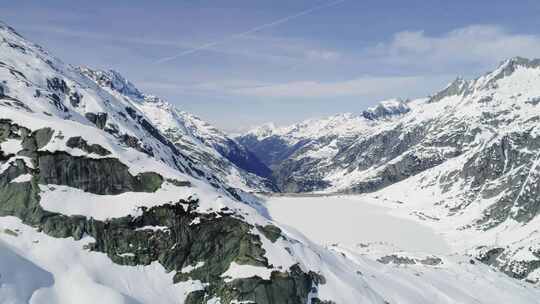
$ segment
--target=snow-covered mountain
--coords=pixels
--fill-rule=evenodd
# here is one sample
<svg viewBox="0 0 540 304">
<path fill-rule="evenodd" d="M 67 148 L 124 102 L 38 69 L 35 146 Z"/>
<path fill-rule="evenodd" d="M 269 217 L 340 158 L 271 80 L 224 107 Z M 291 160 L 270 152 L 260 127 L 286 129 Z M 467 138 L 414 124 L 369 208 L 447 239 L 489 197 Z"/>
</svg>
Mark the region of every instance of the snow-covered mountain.
<svg viewBox="0 0 540 304">
<path fill-rule="evenodd" d="M 229 303 L 241 301 L 256 301 L 262 303 L 306 303 L 308 298 L 318 298 L 317 286 L 322 285 L 322 273 L 312 261 L 320 249 L 310 249 L 309 244 L 298 242 L 287 236 L 268 219 L 259 213 L 257 199 L 233 187 L 206 163 L 196 158 L 208 151 L 196 151 L 200 146 L 185 149 L 169 140 L 141 109 L 140 91 L 127 82 L 113 80 L 107 89 L 80 69 L 65 64 L 38 46 L 26 40 L 3 23 L 0 28 L 0 221 L 0 303 L 55 303 L 94 302 L 97 297 L 104 303 L 200 303 Z M 333 283 L 329 282 L 326 297 L 331 298 Z"/>
<path fill-rule="evenodd" d="M 242 146 L 238 144 L 223 132 L 194 115 L 180 110 L 173 105 L 156 96 L 144 94 L 118 72 L 111 70 L 107 71 L 95 70 L 85 67 L 78 67 L 80 72 L 94 81 L 102 88 L 112 95 L 130 100 L 132 105 L 149 119 L 165 137 L 175 144 L 183 153 L 187 154 L 199 164 L 203 164 L 215 175 L 228 184 L 245 190 L 266 191 L 273 191 L 277 189 L 269 179 L 271 172 L 264 164 L 259 161 L 255 155 Z"/>
<path fill-rule="evenodd" d="M 410 107 L 407 104 L 407 102 L 405 102 L 400 99 L 393 99 L 387 100 L 381 102 L 377 105 L 373 107 L 368 108 L 367 110 L 363 111 L 362 116 L 367 119 L 372 120 L 378 120 L 392 117 L 404 114 L 410 111 Z"/>
<path fill-rule="evenodd" d="M 321 120 L 311 120 L 288 127 L 274 128 L 262 127 L 239 137 L 238 141 L 253 151 L 272 168 L 279 187 L 285 191 L 296 192 L 315 191 L 349 193 L 373 193 L 377 197 L 405 203 L 411 212 L 436 226 L 445 228 L 458 241 L 470 233 L 475 236 L 475 241 L 461 247 L 473 250 L 488 263 L 495 265 L 512 276 L 536 281 L 539 277 L 540 249 L 536 232 L 540 199 L 539 136 L 538 123 L 540 119 L 540 61 L 516 57 L 504 62 L 492 72 L 470 81 L 459 78 L 431 97 L 404 102 L 384 102 L 367 112 L 383 115 L 339 115 Z"/>
<path fill-rule="evenodd" d="M 293 229 L 270 219 L 261 200 L 235 187 L 245 185 L 244 180 L 230 181 L 230 172 L 241 172 L 246 179 L 249 169 L 229 160 L 219 147 L 227 137 L 214 128 L 158 99 L 144 94 L 118 74 L 70 66 L 23 38 L 7 25 L 0 24 L 0 303 L 94 303 L 97 298 L 102 303 L 256 303 L 265 304 L 292 303 L 444 303 L 535 303 L 540 296 L 540 291 L 531 285 L 505 276 L 463 255 L 435 257 L 401 252 L 367 253 L 360 250 L 335 246 L 323 247 L 312 242 Z M 325 123 L 329 126 L 353 118 L 346 116 Z"/>
</svg>

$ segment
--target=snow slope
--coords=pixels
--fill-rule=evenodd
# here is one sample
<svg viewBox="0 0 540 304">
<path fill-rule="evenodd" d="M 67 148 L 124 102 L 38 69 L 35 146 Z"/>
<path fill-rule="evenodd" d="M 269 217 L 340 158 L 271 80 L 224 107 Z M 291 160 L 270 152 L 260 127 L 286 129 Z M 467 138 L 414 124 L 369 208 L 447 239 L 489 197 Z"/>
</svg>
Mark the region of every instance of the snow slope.
<svg viewBox="0 0 540 304">
<path fill-rule="evenodd" d="M 21 223 L 19 219 L 12 217 L 1 217 L 0 222 L 0 230 L 9 229 L 16 231 L 16 235 L 1 234 L 2 257 L 0 261 L 3 265 L 1 282 L 2 290 L 11 288 L 16 289 L 12 292 L 0 291 L 1 303 L 94 303 L 97 298 L 103 303 L 151 303 L 157 299 L 164 303 L 176 303 L 189 292 L 203 287 L 200 282 L 190 282 L 179 284 L 172 284 L 172 273 L 168 273 L 157 261 L 147 266 L 122 266 L 114 263 L 105 255 L 86 251 L 83 246 L 93 240 L 84 238 L 79 241 L 51 238 Z M 13 282 L 13 277 L 19 281 Z"/>
<path fill-rule="evenodd" d="M 152 303 L 158 297 L 161 303 L 179 303 L 220 302 L 227 303 L 258 298 L 271 304 L 289 295 L 307 299 L 309 291 L 305 284 L 316 286 L 315 275 L 309 273 L 311 265 L 303 263 L 298 266 L 305 251 L 314 252 L 298 244 L 300 254 L 289 253 L 286 249 L 290 244 L 279 231 L 272 230 L 272 223 L 258 213 L 256 199 L 232 187 L 203 162 L 180 149 L 164 136 L 132 99 L 138 93 L 132 85 L 121 86 L 122 82 L 113 82 L 124 96 L 105 89 L 74 68 L 53 57 L 40 47 L 27 41 L 3 23 L 0 27 L 0 73 L 2 80 L 0 99 L 0 220 L 3 232 L 1 236 L 6 262 L 13 261 L 20 270 L 29 270 L 18 278 L 11 267 L 0 269 L 0 297 L 4 302 L 63 303 L 94 301 L 97 294 L 106 303 Z M 258 269 L 248 274 L 225 272 L 234 263 Z M 237 285 L 246 282 L 260 286 L 239 294 Z M 258 275 L 269 272 L 278 273 L 278 278 Z M 267 240 L 271 235 L 281 238 L 280 242 Z M 33 280 L 21 283 L 23 279 L 36 276 Z M 260 296 L 260 288 L 269 288 Z M 147 229 L 148 226 L 170 229 Z M 220 278 L 223 273 L 227 274 L 228 280 Z M 292 281 L 298 279 L 298 288 Z"/>
<path fill-rule="evenodd" d="M 435 241 L 442 235 L 437 235 L 424 223 L 414 223 L 410 221 L 397 221 L 398 213 L 393 214 L 394 209 L 386 206 L 379 201 L 362 196 L 332 196 L 304 197 L 271 196 L 263 198 L 270 215 L 285 230 L 292 235 L 301 232 L 322 244 L 333 254 L 338 254 L 339 259 L 333 261 L 337 267 L 348 267 L 357 274 L 348 277 L 345 273 L 335 274 L 354 282 L 358 277 L 365 278 L 368 284 L 389 303 L 536 303 L 538 288 L 527 283 L 514 280 L 494 269 L 466 256 L 454 253 L 443 240 Z M 338 303 L 364 303 L 341 294 Z"/>
</svg>

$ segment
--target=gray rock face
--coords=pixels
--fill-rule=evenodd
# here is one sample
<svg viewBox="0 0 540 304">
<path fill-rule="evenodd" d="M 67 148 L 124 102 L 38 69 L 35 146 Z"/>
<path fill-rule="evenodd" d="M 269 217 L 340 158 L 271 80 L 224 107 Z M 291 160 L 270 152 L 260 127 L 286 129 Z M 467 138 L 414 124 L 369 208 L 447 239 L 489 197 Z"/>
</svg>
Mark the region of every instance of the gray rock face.
<svg viewBox="0 0 540 304">
<path fill-rule="evenodd" d="M 140 192 L 154 192 L 160 187 L 163 180 L 161 176 L 152 172 L 138 174 L 134 176 L 129 173 L 128 167 L 117 160 L 112 158 L 105 158 L 95 159 L 83 157 L 75 157 L 63 152 L 57 152 L 53 153 L 45 152 L 39 152 L 36 160 L 39 168 L 39 183 L 48 184 L 64 185 L 81 189 L 88 192 L 98 194 L 118 194 L 129 191 Z"/>
<path fill-rule="evenodd" d="M 71 148 L 77 148 L 82 150 L 88 153 L 94 153 L 101 156 L 106 156 L 112 154 L 109 151 L 97 144 L 88 144 L 88 142 L 81 137 L 70 137 L 66 143 L 66 147 L 67 146 Z"/>
<path fill-rule="evenodd" d="M 68 216 L 44 210 L 40 205 L 40 189 L 38 184 L 51 185 L 65 185 L 95 194 L 114 195 L 129 191 L 153 192 L 162 186 L 163 178 L 152 171 L 133 176 L 128 171 L 128 167 L 114 158 L 91 158 L 71 155 L 65 152 L 40 151 L 51 139 L 53 129 L 41 129 L 32 131 L 5 120 L 0 123 L 0 143 L 11 138 L 26 143 L 20 152 L 29 158 L 35 168 L 28 167 L 25 161 L 18 159 L 10 162 L 5 170 L 0 173 L 0 216 L 16 216 L 24 222 L 53 237 L 80 239 L 87 234 L 96 240 L 86 249 L 105 253 L 115 263 L 123 265 L 148 265 L 157 260 L 166 270 L 175 272 L 173 281 L 199 280 L 207 284 L 204 290 L 196 291 L 188 295 L 185 303 L 207 303 L 211 298 L 219 297 L 222 303 L 241 301 L 270 304 L 293 303 L 306 303 L 313 286 L 323 284 L 324 278 L 314 273 L 306 273 L 297 265 L 282 271 L 274 271 L 270 279 L 255 277 L 225 281 L 222 276 L 230 266 L 232 262 L 270 268 L 260 237 L 251 232 L 256 228 L 273 242 L 282 237 L 281 230 L 273 226 L 253 227 L 226 208 L 214 213 L 196 213 L 199 201 L 195 199 L 181 200 L 150 208 L 142 208 L 139 217 L 128 216 L 102 221 L 82 216 Z M 30 181 L 15 183 L 10 182 L 25 173 L 32 176 Z M 181 271 L 187 266 L 204 261 L 202 266 L 187 273 Z M 167 226 L 166 230 L 140 229 L 147 226 Z M 84 138 L 74 138 L 76 145 L 88 146 Z M 188 184 L 174 183 L 180 186 L 189 186 Z M 196 218 L 198 224 L 192 224 Z"/>
<path fill-rule="evenodd" d="M 107 119 L 108 114 L 103 112 L 95 113 L 93 113 L 89 112 L 85 114 L 85 116 L 88 120 L 94 124 L 100 129 L 104 129 L 106 125 Z"/>
<path fill-rule="evenodd" d="M 368 109 L 362 112 L 362 116 L 367 119 L 372 120 L 382 119 L 400 115 L 404 114 L 410 111 L 410 109 L 404 101 L 397 99 L 395 100 L 391 100 L 383 102 L 374 107 Z"/>
<path fill-rule="evenodd" d="M 467 91 L 469 84 L 468 82 L 461 78 L 456 78 L 453 82 L 446 87 L 446 88 L 432 96 L 429 100 L 429 102 L 437 102 L 441 100 L 446 97 L 451 96 L 461 95 L 465 93 Z"/>
</svg>

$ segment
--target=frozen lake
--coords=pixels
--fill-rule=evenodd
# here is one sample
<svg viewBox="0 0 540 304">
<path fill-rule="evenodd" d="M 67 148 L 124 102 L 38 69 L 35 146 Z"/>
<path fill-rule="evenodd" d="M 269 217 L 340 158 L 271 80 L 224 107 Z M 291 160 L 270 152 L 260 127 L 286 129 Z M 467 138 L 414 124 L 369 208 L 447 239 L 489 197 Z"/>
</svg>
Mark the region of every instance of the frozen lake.
<svg viewBox="0 0 540 304">
<path fill-rule="evenodd" d="M 388 242 L 406 251 L 417 251 L 438 254 L 450 252 L 449 247 L 441 236 L 436 234 L 432 229 L 417 222 L 397 217 L 390 214 L 390 209 L 370 203 L 363 202 L 358 196 L 345 196 L 313 197 L 266 197 L 266 206 L 271 217 L 279 223 L 292 227 L 306 235 L 310 239 L 321 244 L 341 243 L 347 245 L 355 245 L 359 243 L 376 242 Z"/>
</svg>

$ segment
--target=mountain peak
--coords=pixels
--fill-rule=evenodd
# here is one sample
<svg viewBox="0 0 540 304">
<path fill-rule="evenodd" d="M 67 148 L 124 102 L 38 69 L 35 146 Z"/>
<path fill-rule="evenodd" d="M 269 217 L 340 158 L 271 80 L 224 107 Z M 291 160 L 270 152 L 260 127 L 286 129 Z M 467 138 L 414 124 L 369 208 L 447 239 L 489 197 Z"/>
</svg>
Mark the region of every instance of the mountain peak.
<svg viewBox="0 0 540 304">
<path fill-rule="evenodd" d="M 496 81 L 511 75 L 519 68 L 533 69 L 540 68 L 540 59 L 530 59 L 518 56 L 502 61 L 497 67 L 497 68 L 472 81 L 468 81 L 460 77 L 458 77 L 450 83 L 442 90 L 429 98 L 429 103 L 437 102 L 446 97 L 453 96 L 459 96 L 476 89 L 483 89 L 492 87 Z"/>
<path fill-rule="evenodd" d="M 540 67 L 540 59 L 531 59 L 523 57 L 517 56 L 516 56 L 502 62 L 497 69 L 501 68 L 505 68 L 521 66 L 524 67 L 535 68 Z"/>
<path fill-rule="evenodd" d="M 260 139 L 268 137 L 275 133 L 277 129 L 276 125 L 272 122 L 268 122 L 253 129 L 247 132 L 249 133 L 246 134 L 251 134 Z"/>
<path fill-rule="evenodd" d="M 144 99 L 144 94 L 137 89 L 133 83 L 126 79 L 123 75 L 116 71 L 111 69 L 106 71 L 93 69 L 85 66 L 77 68 L 81 73 L 88 77 L 97 82 L 100 86 L 109 88 L 122 94 L 136 99 Z"/>
<path fill-rule="evenodd" d="M 399 98 L 390 99 L 381 101 L 378 105 L 369 108 L 362 113 L 363 117 L 369 120 L 374 120 L 392 117 L 392 116 L 401 115 L 406 113 L 410 111 L 410 109 L 406 102 Z"/>
<path fill-rule="evenodd" d="M 502 78 L 510 75 L 514 73 L 519 67 L 532 69 L 540 67 L 540 59 L 530 59 L 522 57 L 517 56 L 506 60 L 499 64 L 499 66 L 492 72 L 488 74 L 491 81 L 495 81 Z"/>
<path fill-rule="evenodd" d="M 20 37 L 22 37 L 16 30 L 4 22 L 0 20 L 0 30 L 5 30 L 10 32 Z"/>
<path fill-rule="evenodd" d="M 459 76 L 458 77 L 448 84 L 445 88 L 429 98 L 428 103 L 438 102 L 439 101 L 446 97 L 450 96 L 454 96 L 461 95 L 466 92 L 469 87 L 470 87 L 470 83 L 466 80 Z"/>
</svg>

